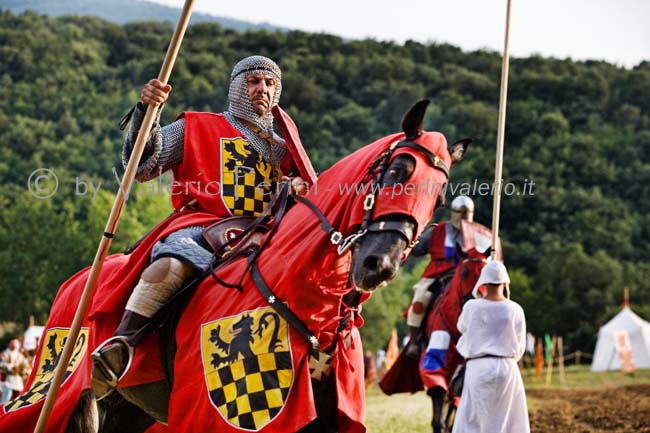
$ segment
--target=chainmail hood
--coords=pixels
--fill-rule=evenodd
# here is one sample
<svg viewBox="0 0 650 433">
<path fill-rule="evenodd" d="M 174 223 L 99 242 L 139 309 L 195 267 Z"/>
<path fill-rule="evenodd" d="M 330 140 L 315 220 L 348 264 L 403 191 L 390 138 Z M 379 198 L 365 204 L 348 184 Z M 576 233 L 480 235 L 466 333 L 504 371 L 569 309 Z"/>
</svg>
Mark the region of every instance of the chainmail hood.
<svg viewBox="0 0 650 433">
<path fill-rule="evenodd" d="M 271 107 L 278 104 L 282 90 L 280 69 L 274 61 L 264 56 L 251 56 L 243 59 L 235 65 L 230 77 L 229 100 L 229 106 L 228 111 L 234 115 L 249 121 L 255 124 L 268 132 L 272 132 L 273 118 L 270 111 L 266 114 L 260 117 L 254 110 L 248 94 L 247 83 L 247 77 L 253 74 L 271 74 L 276 77 L 277 83 L 276 90 L 271 103 Z"/>
</svg>

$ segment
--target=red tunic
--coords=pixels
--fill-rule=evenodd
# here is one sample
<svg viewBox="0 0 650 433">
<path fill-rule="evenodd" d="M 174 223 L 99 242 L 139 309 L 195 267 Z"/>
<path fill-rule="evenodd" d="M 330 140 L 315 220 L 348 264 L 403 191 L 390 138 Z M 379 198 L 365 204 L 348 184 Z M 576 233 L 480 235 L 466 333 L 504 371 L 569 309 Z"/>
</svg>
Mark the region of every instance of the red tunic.
<svg viewBox="0 0 650 433">
<path fill-rule="evenodd" d="M 455 257 L 451 257 L 447 258 L 445 249 L 446 227 L 447 222 L 442 222 L 433 227 L 429 251 L 431 259 L 421 278 L 435 278 L 447 272 L 455 267 L 457 263 Z"/>
<path fill-rule="evenodd" d="M 199 209 L 223 218 L 235 215 L 256 215 L 260 214 L 274 193 L 275 183 L 281 179 L 282 174 L 279 166 L 266 162 L 262 157 L 251 145 L 241 132 L 232 126 L 222 114 L 185 112 L 181 115 L 185 120 L 185 135 L 183 161 L 173 169 L 174 177 L 171 190 L 173 207 L 179 209 L 193 200 L 197 200 Z"/>
</svg>

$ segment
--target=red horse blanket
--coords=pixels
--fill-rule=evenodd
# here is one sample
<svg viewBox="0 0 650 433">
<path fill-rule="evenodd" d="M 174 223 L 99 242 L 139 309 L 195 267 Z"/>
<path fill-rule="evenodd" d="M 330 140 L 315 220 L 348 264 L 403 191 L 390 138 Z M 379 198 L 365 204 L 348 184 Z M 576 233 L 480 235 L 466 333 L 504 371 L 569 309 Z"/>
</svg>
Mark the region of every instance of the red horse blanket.
<svg viewBox="0 0 650 433">
<path fill-rule="evenodd" d="M 187 211 L 174 214 L 153 230 L 130 255 L 119 254 L 108 257 L 104 264 L 89 313 L 82 323 L 82 329 L 76 343 L 74 351 L 48 424 L 47 433 L 62 433 L 82 391 L 90 388 L 90 377 L 91 365 L 89 355 L 101 342 L 110 337 L 118 324 L 127 300 L 143 269 L 148 265 L 151 249 L 156 241 L 181 228 L 193 225 L 206 225 L 215 221 L 215 217 L 209 214 Z M 54 374 L 54 368 L 60 356 L 89 273 L 88 267 L 69 279 L 62 285 L 54 302 L 37 353 L 32 373 L 26 384 L 24 393 L 0 408 L 0 431 L 33 431 Z M 144 347 L 157 343 L 153 336 L 143 342 L 143 350 L 139 350 L 132 370 L 138 374 L 126 378 L 122 385 L 151 382 L 164 377 L 159 362 L 155 362 L 159 354 L 159 350 L 147 351 Z M 147 368 L 136 368 L 144 363 L 145 354 Z"/>
</svg>

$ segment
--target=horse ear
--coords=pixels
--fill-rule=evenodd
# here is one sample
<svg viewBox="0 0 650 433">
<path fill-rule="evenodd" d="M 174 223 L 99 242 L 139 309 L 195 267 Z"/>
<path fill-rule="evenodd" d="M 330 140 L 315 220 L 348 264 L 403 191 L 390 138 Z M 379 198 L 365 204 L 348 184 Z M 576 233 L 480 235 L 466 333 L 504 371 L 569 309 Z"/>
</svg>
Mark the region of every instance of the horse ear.
<svg viewBox="0 0 650 433">
<path fill-rule="evenodd" d="M 401 125 L 402 129 L 405 133 L 407 139 L 414 139 L 421 135 L 423 128 L 423 121 L 426 110 L 430 102 L 428 99 L 424 99 L 415 103 L 404 116 Z"/>
<path fill-rule="evenodd" d="M 453 164 L 463 159 L 468 147 L 472 142 L 473 140 L 469 138 L 464 138 L 459 140 L 448 146 L 448 150 L 451 157 Z"/>
</svg>

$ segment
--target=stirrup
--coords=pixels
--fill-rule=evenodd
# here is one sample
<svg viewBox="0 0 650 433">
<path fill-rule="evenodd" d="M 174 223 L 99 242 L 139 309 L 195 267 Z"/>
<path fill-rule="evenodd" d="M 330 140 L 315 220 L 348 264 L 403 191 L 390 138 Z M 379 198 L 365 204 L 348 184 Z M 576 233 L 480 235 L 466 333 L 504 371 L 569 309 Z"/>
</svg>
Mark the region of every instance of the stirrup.
<svg viewBox="0 0 650 433">
<path fill-rule="evenodd" d="M 134 349 L 129 342 L 127 337 L 121 336 L 115 336 L 106 340 L 96 349 L 90 355 L 93 365 L 92 372 L 92 388 L 98 401 L 111 394 L 118 384 L 128 371 L 133 361 Z M 117 345 L 120 352 L 120 363 L 125 364 L 124 367 L 120 366 L 111 365 L 110 360 L 105 357 L 106 353 L 110 351 L 112 345 Z M 122 358 L 123 349 L 126 349 L 127 355 L 126 364 Z M 119 367 L 120 371 L 116 371 Z"/>
</svg>

